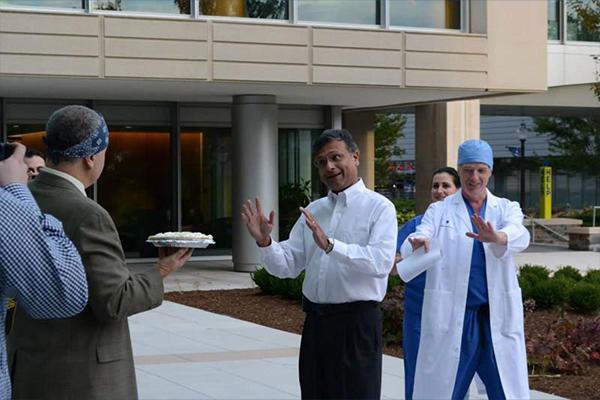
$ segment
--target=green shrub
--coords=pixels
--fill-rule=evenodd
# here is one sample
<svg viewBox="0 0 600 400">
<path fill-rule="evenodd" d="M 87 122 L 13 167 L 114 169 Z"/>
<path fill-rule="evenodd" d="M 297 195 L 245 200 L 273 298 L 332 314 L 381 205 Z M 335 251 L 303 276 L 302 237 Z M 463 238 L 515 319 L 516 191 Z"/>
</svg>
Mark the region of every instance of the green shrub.
<svg viewBox="0 0 600 400">
<path fill-rule="evenodd" d="M 590 283 L 600 286 L 600 269 L 595 269 L 597 270 L 588 270 L 584 278 L 583 279 L 584 281 Z"/>
<path fill-rule="evenodd" d="M 261 290 L 263 293 L 273 295 L 279 295 L 291 299 L 300 301 L 302 298 L 302 288 L 304 277 L 304 270 L 297 278 L 288 278 L 284 279 L 276 277 L 270 274 L 263 268 L 259 268 L 251 274 L 251 278 L 254 282 Z"/>
<path fill-rule="evenodd" d="M 564 304 L 567 300 L 571 289 L 574 283 L 564 279 L 550 279 L 540 281 L 532 285 L 529 291 L 531 297 L 535 302 L 537 309 L 551 309 Z"/>
<path fill-rule="evenodd" d="M 579 282 L 574 285 L 569 294 L 568 304 L 577 312 L 591 314 L 600 310 L 600 286 L 585 282 Z"/>
<path fill-rule="evenodd" d="M 416 216 L 415 207 L 416 205 L 415 200 L 397 199 L 393 200 L 394 206 L 395 204 L 397 220 L 399 225 L 401 225 L 407 222 Z"/>
<path fill-rule="evenodd" d="M 399 285 L 403 285 L 403 282 L 401 278 L 397 275 L 390 275 L 388 279 L 388 281 L 386 293 L 390 292 L 392 290 L 397 286 Z"/>
<path fill-rule="evenodd" d="M 553 279 L 564 279 L 569 280 L 573 282 L 579 282 L 583 277 L 579 270 L 571 266 L 563 266 L 553 274 Z"/>
<path fill-rule="evenodd" d="M 522 294 L 524 299 L 532 299 L 532 289 L 537 283 L 549 280 L 550 278 L 550 270 L 543 266 L 526 264 L 520 268 L 518 276 L 520 286 L 522 290 Z"/>
<path fill-rule="evenodd" d="M 385 344 L 402 344 L 403 330 L 404 306 L 404 285 L 398 285 L 395 286 L 387 292 L 381 306 L 383 314 L 383 338 Z"/>
<path fill-rule="evenodd" d="M 275 294 L 271 282 L 273 276 L 269 274 L 265 268 L 258 268 L 255 272 L 251 273 L 251 278 L 254 283 L 260 288 L 263 293 L 268 294 Z"/>
</svg>

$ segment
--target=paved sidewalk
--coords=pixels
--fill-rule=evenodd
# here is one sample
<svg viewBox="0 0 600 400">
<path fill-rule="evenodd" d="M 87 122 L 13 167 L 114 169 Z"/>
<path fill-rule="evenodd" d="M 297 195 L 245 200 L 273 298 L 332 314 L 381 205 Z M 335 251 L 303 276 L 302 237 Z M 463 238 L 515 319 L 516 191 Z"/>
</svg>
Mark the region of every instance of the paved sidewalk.
<svg viewBox="0 0 600 400">
<path fill-rule="evenodd" d="M 550 270 L 555 270 L 562 266 L 569 265 L 574 267 L 582 271 L 586 271 L 590 269 L 600 269 L 600 252 L 586 251 L 574 251 L 562 246 L 535 244 L 531 244 L 527 250 L 517 255 L 515 258 L 518 265 L 529 264 L 534 264 L 547 266 Z"/>
<path fill-rule="evenodd" d="M 266 327 L 169 302 L 165 302 L 160 308 L 134 316 L 130 319 L 140 399 L 297 399 L 300 395 L 297 373 L 297 365 L 300 336 Z M 211 290 L 255 287 L 249 273 L 234 272 L 231 261 L 193 261 L 165 281 L 166 291 Z M 600 253 L 572 251 L 562 247 L 542 245 L 533 245 L 517 257 L 517 264 L 521 265 L 527 263 L 545 265 L 552 269 L 565 265 L 571 265 L 583 271 L 592 268 L 600 268 Z M 386 399 L 403 399 L 403 372 L 402 359 L 384 356 L 384 365 L 382 397 Z M 550 399 L 558 397 L 532 391 L 532 399 Z M 134 271 L 149 268 L 149 264 L 134 264 L 129 267 Z M 483 398 L 472 388 L 470 398 L 479 399 Z"/>
<path fill-rule="evenodd" d="M 207 312 L 167 301 L 162 306 L 154 310 L 131 317 L 130 320 L 140 399 L 298 399 L 300 395 L 297 370 L 297 364 L 300 339 L 298 335 Z M 402 359 L 384 355 L 382 399 L 403 399 L 403 374 Z M 532 391 L 532 399 L 556 399 L 556 397 Z M 470 398 L 481 399 L 473 389 Z"/>
</svg>

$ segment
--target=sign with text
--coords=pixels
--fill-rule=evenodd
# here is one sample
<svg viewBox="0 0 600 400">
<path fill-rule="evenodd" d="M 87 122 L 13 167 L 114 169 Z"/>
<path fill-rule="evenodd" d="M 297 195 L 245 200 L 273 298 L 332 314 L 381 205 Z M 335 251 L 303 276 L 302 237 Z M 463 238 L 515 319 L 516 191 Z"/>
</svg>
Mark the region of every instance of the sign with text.
<svg viewBox="0 0 600 400">
<path fill-rule="evenodd" d="M 540 167 L 540 218 L 546 219 L 550 219 L 552 215 L 552 168 L 548 166 Z"/>
</svg>

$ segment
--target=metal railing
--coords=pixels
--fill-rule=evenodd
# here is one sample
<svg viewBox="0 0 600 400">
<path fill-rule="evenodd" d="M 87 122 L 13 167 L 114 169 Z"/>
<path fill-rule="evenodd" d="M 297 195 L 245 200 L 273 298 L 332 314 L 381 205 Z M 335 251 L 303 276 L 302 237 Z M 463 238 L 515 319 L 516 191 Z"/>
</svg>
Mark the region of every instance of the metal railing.
<svg viewBox="0 0 600 400">
<path fill-rule="evenodd" d="M 560 233 L 539 221 L 529 217 L 525 216 L 525 220 L 529 221 L 529 225 L 531 226 L 531 243 L 536 243 L 536 239 L 535 230 L 536 225 L 553 235 L 561 241 L 565 242 L 569 242 L 569 238 Z"/>
</svg>

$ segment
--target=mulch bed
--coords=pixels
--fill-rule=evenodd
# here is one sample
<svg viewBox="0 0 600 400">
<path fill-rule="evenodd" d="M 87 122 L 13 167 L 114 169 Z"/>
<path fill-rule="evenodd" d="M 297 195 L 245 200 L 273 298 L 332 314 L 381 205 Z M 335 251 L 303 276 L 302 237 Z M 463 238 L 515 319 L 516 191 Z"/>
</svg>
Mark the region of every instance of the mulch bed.
<svg viewBox="0 0 600 400">
<path fill-rule="evenodd" d="M 298 302 L 277 296 L 265 295 L 257 288 L 250 289 L 180 292 L 166 293 L 165 299 L 171 301 L 212 312 L 290 332 L 301 334 L 304 319 L 304 315 Z M 596 366 L 590 368 L 585 375 L 534 376 L 530 377 L 530 388 L 537 390 L 554 394 L 576 400 L 600 399 L 600 367 Z M 526 315 L 526 332 L 543 332 L 550 323 L 561 315 L 559 312 L 533 312 Z M 402 348 L 397 345 L 387 345 L 383 353 L 398 357 L 402 357 Z M 566 315 L 570 318 L 576 318 L 580 316 Z"/>
</svg>

